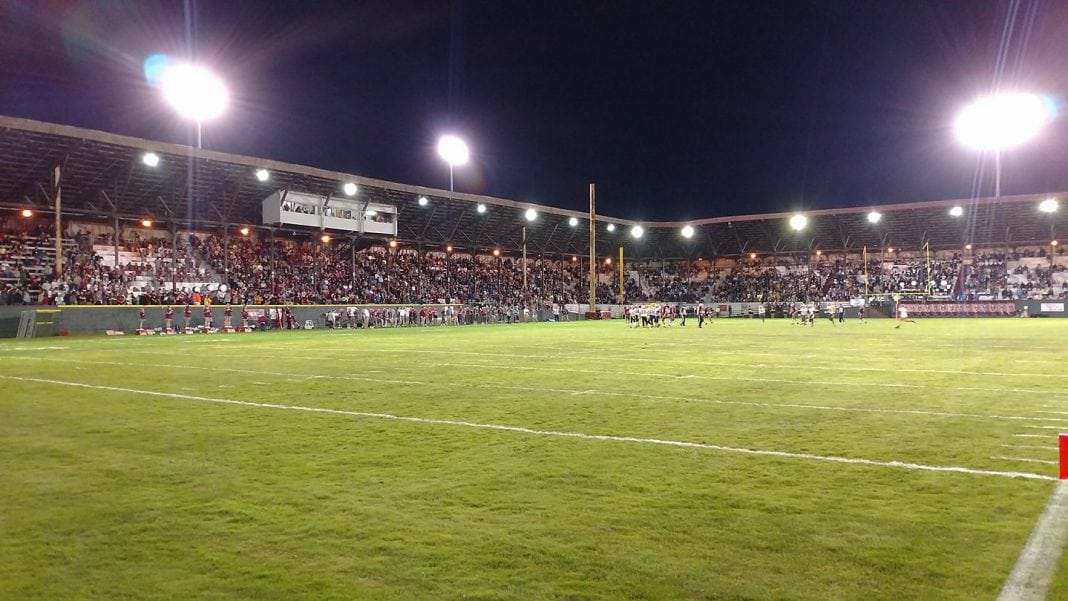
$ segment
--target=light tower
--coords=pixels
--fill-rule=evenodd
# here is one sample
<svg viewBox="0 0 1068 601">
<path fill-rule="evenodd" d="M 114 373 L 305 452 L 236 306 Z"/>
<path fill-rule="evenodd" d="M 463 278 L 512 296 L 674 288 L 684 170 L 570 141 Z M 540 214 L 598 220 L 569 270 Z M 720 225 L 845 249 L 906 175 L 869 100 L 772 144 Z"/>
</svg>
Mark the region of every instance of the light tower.
<svg viewBox="0 0 1068 601">
<path fill-rule="evenodd" d="M 1001 195 L 1001 155 L 1003 151 L 1019 146 L 1034 138 L 1053 117 L 1053 111 L 1044 98 L 1035 94 L 1018 92 L 998 93 L 980 98 L 962 110 L 955 121 L 954 128 L 957 139 L 966 146 L 981 151 L 993 151 L 995 163 L 995 199 Z"/>
</svg>

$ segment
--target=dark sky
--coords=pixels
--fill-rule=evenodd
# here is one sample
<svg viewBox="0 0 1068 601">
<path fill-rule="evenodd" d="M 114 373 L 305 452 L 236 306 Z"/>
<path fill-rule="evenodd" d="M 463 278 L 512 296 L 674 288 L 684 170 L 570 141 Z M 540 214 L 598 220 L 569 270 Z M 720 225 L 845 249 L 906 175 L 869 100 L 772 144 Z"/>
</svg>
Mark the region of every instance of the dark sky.
<svg viewBox="0 0 1068 601">
<path fill-rule="evenodd" d="M 471 143 L 475 163 L 456 172 L 458 190 L 579 209 L 586 208 L 588 182 L 597 182 L 599 212 L 633 219 L 669 219 L 965 197 L 977 193 L 978 155 L 956 143 L 950 126 L 958 109 L 996 84 L 1050 94 L 1059 104 L 1068 99 L 1068 3 L 1057 0 L 846 0 L 650 2 L 540 1 L 370 2 L 200 0 L 191 4 L 193 53 L 226 78 L 234 103 L 221 119 L 204 125 L 204 147 L 447 189 L 448 171 L 433 151 L 438 134 L 454 130 Z M 146 83 L 141 63 L 151 54 L 187 55 L 184 2 L 0 0 L 0 113 L 188 144 L 189 130 Z M 1068 120 L 1061 116 L 1040 138 L 1005 155 L 1003 194 L 1068 191 Z"/>
</svg>

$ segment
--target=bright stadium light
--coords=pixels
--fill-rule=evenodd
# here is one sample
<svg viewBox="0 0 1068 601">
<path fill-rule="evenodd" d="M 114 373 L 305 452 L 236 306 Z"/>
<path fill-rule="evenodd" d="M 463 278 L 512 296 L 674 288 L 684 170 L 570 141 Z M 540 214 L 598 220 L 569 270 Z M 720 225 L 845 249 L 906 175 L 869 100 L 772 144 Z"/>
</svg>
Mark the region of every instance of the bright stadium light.
<svg viewBox="0 0 1068 601">
<path fill-rule="evenodd" d="M 615 224 L 613 223 L 609 223 L 606 228 L 608 232 L 614 232 L 615 228 Z"/>
<path fill-rule="evenodd" d="M 808 220 L 807 217 L 801 214 L 795 214 L 790 218 L 789 223 L 791 228 L 796 231 L 799 231 L 805 228 Z"/>
<path fill-rule="evenodd" d="M 495 257 L 499 257 L 500 253 L 500 251 L 499 249 L 495 249 L 493 250 L 493 254 Z"/>
<path fill-rule="evenodd" d="M 247 227 L 241 227 L 239 231 L 242 236 L 248 236 L 251 230 Z"/>
<path fill-rule="evenodd" d="M 961 217 L 964 212 L 962 206 L 954 206 L 949 210 L 949 214 L 954 217 Z"/>
<path fill-rule="evenodd" d="M 29 218 L 33 216 L 33 211 L 29 209 L 22 209 L 20 213 L 23 218 Z"/>
<path fill-rule="evenodd" d="M 486 213 L 487 209 L 486 205 L 481 203 L 477 205 L 477 213 L 482 214 Z"/>
<path fill-rule="evenodd" d="M 439 155 L 449 166 L 450 183 L 450 191 L 454 191 L 454 180 L 453 175 L 454 167 L 464 165 L 469 161 L 470 153 L 468 146 L 461 138 L 451 134 L 440 137 L 437 146 L 437 151 Z"/>
<path fill-rule="evenodd" d="M 142 156 L 142 160 L 143 164 L 149 167 L 156 167 L 159 165 L 160 159 L 159 155 L 151 152 L 147 152 Z"/>
<path fill-rule="evenodd" d="M 265 182 L 269 179 L 270 175 L 269 171 L 265 169 L 258 169 L 255 173 L 256 179 L 261 182 Z"/>
<path fill-rule="evenodd" d="M 528 208 L 524 214 L 526 220 L 533 223 L 537 218 L 537 212 L 532 208 Z"/>
<path fill-rule="evenodd" d="M 691 238 L 694 234 L 694 228 L 690 225 L 685 225 L 681 231 L 681 235 L 685 238 Z"/>
<path fill-rule="evenodd" d="M 1009 149 L 1020 145 L 1035 137 L 1054 115 L 1051 107 L 1043 97 L 1030 93 L 1013 92 L 997 94 L 980 98 L 962 110 L 955 121 L 954 128 L 958 140 L 967 146 L 977 150 L 993 151 Z"/>
<path fill-rule="evenodd" d="M 969 243 L 965 245 L 965 250 L 972 250 L 972 245 L 973 244 Z"/>
<path fill-rule="evenodd" d="M 320 239 L 324 243 L 326 243 L 330 241 L 330 236 L 326 234 L 323 234 Z"/>
<path fill-rule="evenodd" d="M 229 94 L 221 79 L 202 67 L 190 64 L 175 64 L 166 68 L 163 72 L 161 78 L 163 94 L 166 101 L 183 117 L 198 123 L 210 120 L 222 114 L 229 102 Z"/>
<path fill-rule="evenodd" d="M 754 260 L 757 258 L 757 254 L 755 253 L 750 253 L 749 258 Z"/>
<path fill-rule="evenodd" d="M 572 257 L 572 262 L 576 262 L 578 261 L 578 257 L 574 255 Z"/>
<path fill-rule="evenodd" d="M 153 222 L 149 219 L 146 218 L 141 221 L 142 226 L 146 228 L 147 228 L 151 227 Z"/>
<path fill-rule="evenodd" d="M 349 196 L 353 196 L 357 193 L 358 189 L 357 185 L 352 182 L 348 182 L 343 185 L 343 190 L 345 194 Z"/>
<path fill-rule="evenodd" d="M 1058 240 L 1052 240 L 1050 244 L 1054 247 L 1058 246 L 1059 243 Z"/>
<path fill-rule="evenodd" d="M 578 219 L 575 217 L 570 217 L 568 221 L 569 226 L 574 227 L 578 225 Z"/>
<path fill-rule="evenodd" d="M 632 237 L 636 239 L 640 239 L 644 233 L 644 228 L 640 225 L 636 225 L 632 227 L 630 232 Z"/>
<path fill-rule="evenodd" d="M 1054 198 L 1050 198 L 1042 201 L 1039 205 L 1039 211 L 1046 213 L 1053 213 L 1057 211 L 1059 207 L 1059 202 Z"/>
<path fill-rule="evenodd" d="M 869 223 L 874 224 L 878 223 L 881 220 L 882 214 L 876 211 L 872 211 L 867 214 L 867 219 Z"/>
<path fill-rule="evenodd" d="M 605 259 L 605 263 L 606 265 L 610 265 L 612 262 L 612 261 L 611 257 L 609 257 Z"/>
<path fill-rule="evenodd" d="M 429 201 L 429 199 L 425 196 L 420 196 L 417 201 L 419 206 L 424 207 L 428 205 Z"/>
<path fill-rule="evenodd" d="M 446 252 L 449 253 L 453 252 L 453 247 L 452 245 L 448 245 L 446 248 Z"/>
</svg>

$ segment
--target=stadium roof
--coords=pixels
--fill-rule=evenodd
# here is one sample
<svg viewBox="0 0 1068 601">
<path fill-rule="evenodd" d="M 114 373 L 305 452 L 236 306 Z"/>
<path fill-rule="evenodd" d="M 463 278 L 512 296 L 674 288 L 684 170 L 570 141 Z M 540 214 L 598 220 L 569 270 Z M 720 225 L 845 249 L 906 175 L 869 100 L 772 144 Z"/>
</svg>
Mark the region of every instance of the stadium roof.
<svg viewBox="0 0 1068 601">
<path fill-rule="evenodd" d="M 246 225 L 260 227 L 261 200 L 279 188 L 340 197 L 343 184 L 351 181 L 359 186 L 357 199 L 394 204 L 398 210 L 398 237 L 402 243 L 434 248 L 451 244 L 458 248 L 518 250 L 522 247 L 525 225 L 528 253 L 552 255 L 587 255 L 590 242 L 587 213 L 522 202 L 384 181 L 351 174 L 17 118 L 0 116 L 0 208 L 53 210 L 53 169 L 61 166 L 62 214 L 92 220 L 140 220 L 146 217 L 180 229 L 219 230 Z M 790 213 L 718 217 L 681 222 L 642 222 L 644 236 L 637 240 L 629 235 L 635 220 L 597 215 L 597 254 L 611 254 L 622 244 L 630 257 L 669 258 L 848 250 L 888 247 L 918 249 L 928 242 L 932 248 L 960 248 L 969 243 L 987 246 L 1043 245 L 1065 234 L 1065 212 L 1041 213 L 1037 203 L 1051 197 L 1068 200 L 1068 193 L 937 201 L 855 208 L 806 211 L 807 226 L 799 232 L 789 228 Z M 161 160 L 155 168 L 141 162 L 146 151 L 158 154 Z M 261 168 L 271 172 L 267 182 L 258 181 L 254 173 Z M 530 223 L 523 216 L 528 207 L 538 211 L 538 218 Z M 695 228 L 691 239 L 680 235 L 685 224 Z M 955 218 L 948 213 L 953 206 L 962 206 L 963 215 Z M 882 215 L 876 224 L 867 219 L 873 209 Z M 420 195 L 429 198 L 427 206 L 418 205 Z M 487 205 L 486 213 L 477 212 L 478 203 Z M 577 226 L 568 225 L 572 216 L 578 220 Z M 603 200 L 597 206 L 612 206 Z"/>
</svg>

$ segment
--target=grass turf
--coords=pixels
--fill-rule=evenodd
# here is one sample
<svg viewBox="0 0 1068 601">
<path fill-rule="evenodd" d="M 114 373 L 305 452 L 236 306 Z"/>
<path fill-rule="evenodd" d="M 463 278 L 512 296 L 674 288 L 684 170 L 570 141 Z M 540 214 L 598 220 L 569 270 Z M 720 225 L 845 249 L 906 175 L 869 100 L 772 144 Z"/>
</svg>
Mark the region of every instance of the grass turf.
<svg viewBox="0 0 1068 601">
<path fill-rule="evenodd" d="M 732 451 L 556 436 L 352 415 L 223 404 L 188 397 L 310 407 L 519 427 L 535 430 L 694 442 L 741 448 L 1055 476 L 1054 461 L 1057 427 L 1067 428 L 1068 382 L 1067 320 L 924 320 L 895 330 L 891 321 L 800 327 L 781 320 L 719 320 L 713 326 L 630 331 L 619 322 L 356 331 L 323 331 L 159 338 L 60 338 L 0 344 L 0 599 L 502 599 L 971 599 L 995 597 L 1054 487 L 1052 482 L 746 454 Z M 1049 598 L 1068 598 L 1068 560 L 1062 557 Z M 87 384 L 81 388 L 12 377 Z"/>
</svg>

